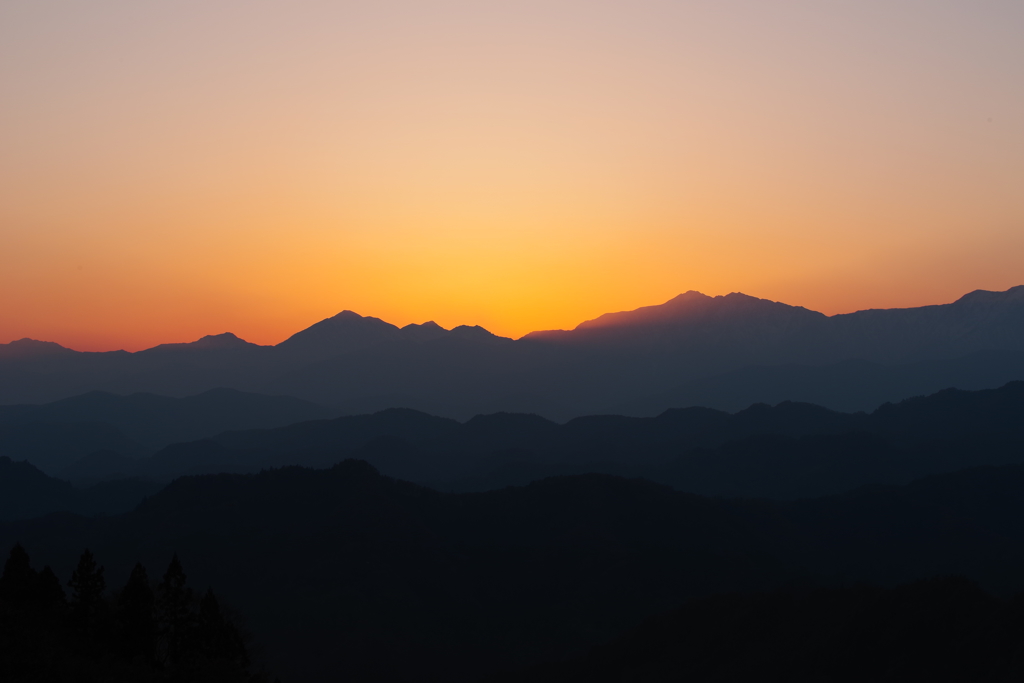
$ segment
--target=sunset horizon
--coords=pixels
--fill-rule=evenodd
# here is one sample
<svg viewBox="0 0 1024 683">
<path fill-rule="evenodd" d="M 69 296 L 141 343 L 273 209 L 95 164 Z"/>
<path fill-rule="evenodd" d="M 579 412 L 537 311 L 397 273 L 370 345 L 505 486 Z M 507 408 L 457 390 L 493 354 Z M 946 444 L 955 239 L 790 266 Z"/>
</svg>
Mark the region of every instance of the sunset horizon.
<svg viewBox="0 0 1024 683">
<path fill-rule="evenodd" d="M 269 3 L 146 5 L 109 0 L 96 4 L 12 2 L 0 10 L 0 80 L 9 103 L 0 114 L 0 339 L 47 338 L 85 349 L 140 348 L 225 328 L 264 345 L 345 308 L 403 325 L 432 318 L 446 327 L 476 323 L 505 336 L 568 326 L 606 312 L 648 305 L 691 289 L 715 295 L 735 291 L 833 313 L 942 303 L 973 289 L 1002 290 L 1024 281 L 1024 54 L 1014 28 L 1024 21 L 1018 4 L 996 1 L 979 13 L 962 4 L 868 3 L 830 8 L 804 0 L 771 7 L 757 3 L 643 3 L 527 2 L 508 7 L 462 2 L 353 4 L 300 3 L 301 10 Z"/>
<path fill-rule="evenodd" d="M 472 321 L 459 322 L 454 324 L 443 324 L 433 317 L 399 323 L 372 313 L 345 308 L 326 316 L 312 320 L 298 328 L 288 331 L 274 341 L 258 341 L 234 330 L 208 331 L 189 339 L 179 338 L 163 339 L 152 344 L 133 347 L 126 346 L 95 348 L 80 347 L 57 340 L 27 335 L 10 339 L 7 343 L 25 340 L 52 342 L 72 350 L 90 352 L 103 352 L 119 350 L 135 352 L 163 344 L 191 343 L 203 338 L 230 334 L 244 341 L 264 346 L 273 346 L 287 339 L 297 332 L 346 312 L 356 313 L 359 317 L 377 319 L 399 328 L 430 323 L 434 323 L 447 330 L 462 326 L 478 326 L 497 336 L 516 340 L 535 332 L 572 330 L 578 326 L 607 314 L 661 306 L 687 293 L 696 293 L 713 299 L 735 294 L 806 309 L 829 317 L 870 310 L 916 308 L 949 304 L 973 292 L 988 292 L 1001 293 L 1024 286 L 1019 284 L 1000 289 L 975 288 L 948 300 L 897 306 L 866 306 L 849 310 L 842 310 L 830 313 L 796 303 L 752 295 L 745 292 L 735 291 L 718 294 L 710 294 L 696 290 L 686 290 L 660 302 L 639 304 L 630 308 L 605 310 L 562 327 L 535 327 L 515 335 L 502 333 L 497 329 Z"/>
<path fill-rule="evenodd" d="M 0 0 L 0 679 L 5 683 L 185 681 L 228 683 L 586 683 L 769 681 L 1024 681 L 1024 0 L 1014 0 L 113 0 Z"/>
</svg>

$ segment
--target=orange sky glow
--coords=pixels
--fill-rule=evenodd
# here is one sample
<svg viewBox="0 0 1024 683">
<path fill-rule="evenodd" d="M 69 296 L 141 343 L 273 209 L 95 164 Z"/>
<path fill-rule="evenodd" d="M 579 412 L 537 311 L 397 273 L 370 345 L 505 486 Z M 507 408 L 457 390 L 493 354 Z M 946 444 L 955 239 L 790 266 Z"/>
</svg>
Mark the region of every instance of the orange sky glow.
<svg viewBox="0 0 1024 683">
<path fill-rule="evenodd" d="M 549 0 L 516 2 L 167 2 L 10 0 L 0 10 L 0 342 L 31 336 L 83 350 L 137 349 L 226 331 L 268 345 L 345 308 L 401 325 L 431 319 L 446 327 L 473 323 L 513 338 L 535 329 L 568 328 L 602 313 L 659 303 L 691 288 L 712 295 L 738 291 L 831 313 L 948 302 L 973 289 L 1001 290 L 1024 282 L 1024 4 L 1017 1 L 706 2 Z"/>
</svg>

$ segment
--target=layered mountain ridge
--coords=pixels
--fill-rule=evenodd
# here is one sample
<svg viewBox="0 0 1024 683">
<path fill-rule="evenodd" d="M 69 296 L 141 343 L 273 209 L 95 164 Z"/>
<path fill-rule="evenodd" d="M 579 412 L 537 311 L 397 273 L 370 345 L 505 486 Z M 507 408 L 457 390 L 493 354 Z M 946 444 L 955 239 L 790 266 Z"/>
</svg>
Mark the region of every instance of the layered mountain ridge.
<svg viewBox="0 0 1024 683">
<path fill-rule="evenodd" d="M 81 488 L 130 479 L 165 483 L 182 476 L 223 472 L 248 473 L 283 466 L 328 467 L 347 457 L 365 460 L 387 475 L 446 491 L 482 491 L 523 484 L 549 476 L 598 472 L 645 478 L 695 494 L 786 499 L 840 493 L 863 486 L 905 483 L 921 477 L 979 465 L 1024 463 L 1024 382 L 1014 382 L 995 390 L 965 391 L 952 389 L 883 406 L 869 414 L 835 412 L 816 405 L 786 402 L 773 406 L 757 404 L 735 413 L 693 407 L 668 410 L 654 418 L 591 415 L 560 424 L 536 415 L 503 413 L 476 416 L 464 422 L 401 408 L 331 419 L 296 400 L 240 394 L 225 389 L 185 399 L 136 395 L 125 398 L 96 393 L 26 410 L 0 410 L 0 457 L 26 461 L 43 472 Z"/>
<path fill-rule="evenodd" d="M 369 412 L 390 407 L 407 407 L 461 419 L 496 411 L 534 412 L 556 420 L 602 411 L 652 414 L 687 404 L 735 410 L 754 401 L 805 400 L 844 410 L 871 410 L 881 403 L 952 386 L 976 390 L 1024 378 L 1024 285 L 1002 292 L 974 291 L 949 304 L 902 309 L 868 310 L 834 316 L 738 293 L 711 297 L 690 290 L 661 305 L 602 315 L 571 330 L 539 331 L 514 340 L 497 336 L 480 327 L 460 326 L 449 331 L 432 322 L 401 327 L 347 310 L 297 333 L 275 346 L 258 346 L 225 332 L 185 344 L 166 344 L 138 352 L 81 353 L 47 342 L 23 340 L 0 346 L 0 403 L 39 403 L 97 390 L 119 393 L 148 392 L 180 397 L 219 387 L 297 397 L 349 413 Z M 849 370 L 852 361 L 869 365 Z M 721 386 L 734 387 L 723 396 Z"/>
</svg>

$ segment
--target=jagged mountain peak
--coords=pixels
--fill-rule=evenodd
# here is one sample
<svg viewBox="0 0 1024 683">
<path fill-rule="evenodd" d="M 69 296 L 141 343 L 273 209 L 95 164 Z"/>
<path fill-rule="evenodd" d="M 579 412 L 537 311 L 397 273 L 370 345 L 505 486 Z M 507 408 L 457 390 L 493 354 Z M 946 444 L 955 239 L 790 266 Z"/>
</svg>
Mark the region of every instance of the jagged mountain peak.
<svg viewBox="0 0 1024 683">
<path fill-rule="evenodd" d="M 442 330 L 447 331 L 447 330 L 435 322 L 431 320 L 420 324 L 412 323 L 400 328 L 404 330 L 412 328 L 431 329 Z"/>
<path fill-rule="evenodd" d="M 400 328 L 403 338 L 410 339 L 414 341 L 428 341 L 446 336 L 450 332 L 433 321 L 428 321 L 421 324 L 410 324 Z"/>
</svg>

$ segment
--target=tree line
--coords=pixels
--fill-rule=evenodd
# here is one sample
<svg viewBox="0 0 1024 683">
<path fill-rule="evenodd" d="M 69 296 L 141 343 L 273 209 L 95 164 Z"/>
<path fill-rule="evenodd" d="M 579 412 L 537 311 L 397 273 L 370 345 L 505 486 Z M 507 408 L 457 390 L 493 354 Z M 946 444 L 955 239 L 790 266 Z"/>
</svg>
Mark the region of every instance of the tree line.
<svg viewBox="0 0 1024 683">
<path fill-rule="evenodd" d="M 118 591 L 108 593 L 103 569 L 88 549 L 83 552 L 67 586 L 68 593 L 49 566 L 35 570 L 25 549 L 18 543 L 12 549 L 0 577 L 0 681 L 26 681 L 136 682 L 201 681 L 260 683 L 267 680 L 264 673 L 252 673 L 249 652 L 239 628 L 227 617 L 212 589 L 200 594 L 188 586 L 185 572 L 175 553 L 160 581 L 151 580 L 143 564 L 136 564 L 126 584 Z"/>
</svg>

